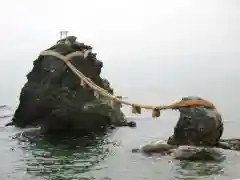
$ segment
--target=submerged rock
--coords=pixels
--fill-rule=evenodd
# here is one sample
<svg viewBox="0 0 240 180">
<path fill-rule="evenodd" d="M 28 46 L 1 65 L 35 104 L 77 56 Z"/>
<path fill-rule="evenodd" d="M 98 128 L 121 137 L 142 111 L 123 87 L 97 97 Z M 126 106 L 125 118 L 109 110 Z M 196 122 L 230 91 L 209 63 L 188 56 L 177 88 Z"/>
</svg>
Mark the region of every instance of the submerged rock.
<svg viewBox="0 0 240 180">
<path fill-rule="evenodd" d="M 220 150 L 216 148 L 207 147 L 203 147 L 185 146 L 181 146 L 177 148 L 172 150 L 171 152 L 173 157 L 176 159 L 183 160 L 189 160 L 196 161 L 200 160 L 211 161 L 220 161 L 225 159 L 225 157 Z"/>
<path fill-rule="evenodd" d="M 164 155 L 168 155 L 172 156 L 175 159 L 182 160 L 201 161 L 201 160 L 208 161 L 220 161 L 225 159 L 225 157 L 220 149 L 215 147 L 192 146 L 180 146 L 170 145 L 166 143 L 162 142 L 155 142 L 157 143 L 153 143 L 147 144 L 139 148 L 132 149 L 133 154 L 134 153 L 139 153 L 137 152 L 143 153 L 148 155 L 157 154 Z"/>
<path fill-rule="evenodd" d="M 33 63 L 33 68 L 27 76 L 27 81 L 21 91 L 20 98 L 19 97 L 20 103 L 17 109 L 12 120 L 12 124 L 19 127 L 34 126 L 40 126 L 43 133 L 53 133 L 70 132 L 74 131 L 80 134 L 95 133 L 93 132 L 104 131 L 111 125 L 117 126 L 126 125 L 126 120 L 120 108 L 121 105 L 112 106 L 106 98 L 100 96 L 99 100 L 96 98 L 92 89 L 88 87 L 83 88 L 80 84 L 80 80 L 66 65 L 63 61 L 54 56 L 49 55 L 45 56 L 40 55 Z M 95 84 L 103 88 L 112 94 L 114 93 L 108 81 L 100 77 L 101 69 L 103 67 L 103 63 L 97 59 L 95 54 L 90 51 L 85 58 L 82 56 L 76 56 L 71 59 L 72 64 L 87 77 L 91 79 Z M 65 39 L 59 40 L 57 44 L 48 49 L 59 53 L 62 55 L 66 55 L 73 52 L 78 51 L 86 52 L 86 50 L 92 50 L 92 47 L 76 41 L 76 37 L 70 36 Z"/>
<path fill-rule="evenodd" d="M 232 139 L 221 139 L 217 146 L 218 147 L 220 148 L 233 150 L 240 151 L 240 139 L 234 138 L 230 138 Z"/>
</svg>

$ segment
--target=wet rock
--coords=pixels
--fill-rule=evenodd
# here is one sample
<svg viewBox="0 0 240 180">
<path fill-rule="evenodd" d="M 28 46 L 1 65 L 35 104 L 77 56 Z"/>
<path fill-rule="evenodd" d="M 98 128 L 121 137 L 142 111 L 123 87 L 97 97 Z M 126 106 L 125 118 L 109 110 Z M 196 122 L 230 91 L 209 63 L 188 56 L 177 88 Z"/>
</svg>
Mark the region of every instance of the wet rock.
<svg viewBox="0 0 240 180">
<path fill-rule="evenodd" d="M 166 143 L 162 142 L 155 142 L 157 143 L 153 143 L 147 144 L 139 148 L 136 148 L 132 149 L 133 154 L 134 153 L 143 153 L 148 155 L 155 154 L 165 155 L 169 155 L 176 159 L 181 160 L 201 161 L 203 160 L 206 161 L 219 161 L 224 160 L 225 157 L 221 151 L 217 148 L 208 147 L 192 146 L 180 146 L 170 145 Z"/>
<path fill-rule="evenodd" d="M 172 149 L 177 148 L 177 146 L 167 144 L 163 143 L 151 143 L 153 144 L 148 144 L 142 147 L 141 150 L 143 152 L 149 154 L 155 153 L 166 154 L 170 154 Z"/>
<path fill-rule="evenodd" d="M 130 122 L 127 122 L 127 125 L 130 127 L 136 127 L 136 122 L 132 121 L 128 121 Z"/>
<path fill-rule="evenodd" d="M 158 142 L 145 145 L 140 148 L 131 149 L 133 153 L 141 152 L 142 153 L 149 154 L 156 153 L 162 155 L 171 155 L 173 158 L 181 160 L 204 161 L 220 161 L 225 159 L 225 157 L 220 149 L 240 150 L 240 139 L 220 139 L 224 130 L 223 125 L 222 118 L 220 114 L 217 110 L 213 108 L 199 107 L 186 107 L 184 108 L 177 108 L 180 112 L 180 117 L 174 129 L 174 133 L 167 141 L 167 143 L 162 142 Z M 185 97 L 181 100 L 185 101 L 188 100 L 203 100 L 202 98 L 196 97 Z"/>
<path fill-rule="evenodd" d="M 132 152 L 135 153 L 139 152 L 147 154 L 151 154 L 156 153 L 164 155 L 166 154 L 170 154 L 172 149 L 174 149 L 178 147 L 174 145 L 170 145 L 166 143 L 162 142 L 156 142 L 154 143 L 147 144 L 139 148 L 136 148 L 132 149 Z"/>
<path fill-rule="evenodd" d="M 202 147 L 184 146 L 179 146 L 179 147 L 173 150 L 171 150 L 172 156 L 176 159 L 183 160 L 200 161 L 220 161 L 225 159 L 225 157 L 221 152 L 220 150 L 216 148 L 212 148 L 208 147 L 209 148 L 203 147 Z"/>
<path fill-rule="evenodd" d="M 219 141 L 221 136 L 222 136 L 223 130 L 223 125 L 222 118 L 219 112 L 215 109 L 210 109 L 203 107 L 187 107 L 185 108 L 179 108 L 180 113 L 180 117 L 174 129 L 174 135 L 169 138 L 168 142 L 169 144 L 180 145 L 184 145 L 205 146 L 216 146 Z M 196 99 L 199 100 L 203 100 L 202 98 L 196 97 L 186 97 L 182 98 L 183 101 Z"/>
<path fill-rule="evenodd" d="M 19 127 L 36 126 L 40 126 L 43 133 L 53 133 L 70 132 L 75 131 L 83 135 L 93 132 L 104 131 L 111 126 L 123 126 L 126 122 L 125 117 L 121 111 L 120 105 L 113 106 L 109 103 L 109 99 L 100 96 L 98 100 L 95 98 L 93 90 L 88 87 L 83 88 L 80 84 L 80 80 L 66 65 L 63 61 L 53 56 L 40 56 L 33 62 L 33 69 L 27 74 L 27 81 L 21 91 L 20 98 L 19 97 L 20 103 L 16 110 L 11 123 L 9 123 Z M 71 63 L 86 76 L 92 80 L 97 85 L 103 88 L 113 95 L 113 90 L 107 80 L 100 77 L 101 70 L 103 66 L 103 62 L 97 60 L 96 55 L 90 51 L 86 59 L 82 56 L 75 57 L 71 59 Z M 61 40 L 60 40 L 53 46 L 48 49 L 59 53 L 63 55 L 66 55 L 73 52 L 92 49 L 92 47 L 76 41 L 76 36 L 70 36 Z"/>
<path fill-rule="evenodd" d="M 234 138 L 230 138 L 232 139 L 221 139 L 219 143 L 218 142 L 217 147 L 225 149 L 228 149 L 233 150 L 240 151 L 240 139 Z"/>
</svg>

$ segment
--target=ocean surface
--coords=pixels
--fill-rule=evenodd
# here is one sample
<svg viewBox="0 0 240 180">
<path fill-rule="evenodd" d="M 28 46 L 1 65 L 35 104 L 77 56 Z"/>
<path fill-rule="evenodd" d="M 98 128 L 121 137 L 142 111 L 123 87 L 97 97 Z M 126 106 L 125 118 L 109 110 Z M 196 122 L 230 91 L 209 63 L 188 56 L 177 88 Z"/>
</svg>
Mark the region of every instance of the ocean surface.
<svg viewBox="0 0 240 180">
<path fill-rule="evenodd" d="M 236 178 L 240 178 L 240 152 L 222 150 L 226 158 L 222 163 L 206 162 L 195 162 L 174 160 L 169 156 L 146 156 L 140 153 L 132 153 L 131 150 L 152 141 L 166 140 L 173 132 L 173 128 L 177 120 L 179 113 L 175 111 L 169 111 L 163 112 L 160 118 L 154 119 L 151 118 L 151 112 L 143 111 L 142 115 L 134 115 L 130 113 L 130 108 L 124 107 L 123 109 L 128 118 L 137 122 L 137 128 L 132 129 L 127 127 L 117 129 L 107 135 L 96 138 L 86 140 L 81 138 L 49 139 L 37 136 L 38 129 L 21 129 L 14 127 L 3 127 L 11 118 L 18 103 L 17 100 L 21 85 L 13 94 L 14 98 L 9 95 L 9 104 L 0 106 L 0 157 L 1 163 L 0 174 L 1 180 L 111 180 L 154 180 L 161 179 L 165 180 L 182 179 L 206 179 L 228 180 Z M 133 85 L 125 86 L 129 91 L 129 101 L 141 102 L 153 104 L 171 103 L 174 99 L 178 101 L 181 96 L 190 95 L 199 95 L 213 102 L 222 114 L 224 118 L 224 137 L 240 137 L 239 126 L 239 108 L 238 103 L 240 99 L 238 95 L 239 91 L 237 77 L 240 73 L 235 71 L 234 64 L 228 65 L 233 67 L 231 71 L 225 66 L 219 70 L 218 75 L 211 73 L 211 69 L 206 69 L 202 76 L 195 76 L 194 73 L 189 73 L 189 76 L 179 73 L 177 78 L 168 78 L 169 82 L 161 78 L 155 79 L 158 83 L 153 91 L 154 83 L 150 86 L 148 92 L 145 85 L 152 82 L 143 81 L 140 85 L 146 88 L 136 90 L 140 87 L 134 87 Z M 196 60 L 195 65 L 190 63 L 191 71 L 198 70 L 202 67 L 202 63 L 198 62 L 200 66 L 196 66 Z M 217 66 L 214 61 L 210 61 L 209 66 Z M 230 60 L 222 60 L 222 63 L 230 63 Z M 171 75 L 171 67 L 166 75 Z M 183 93 L 185 88 L 189 94 Z M 15 99 L 16 102 L 11 102 L 10 99 Z"/>
</svg>

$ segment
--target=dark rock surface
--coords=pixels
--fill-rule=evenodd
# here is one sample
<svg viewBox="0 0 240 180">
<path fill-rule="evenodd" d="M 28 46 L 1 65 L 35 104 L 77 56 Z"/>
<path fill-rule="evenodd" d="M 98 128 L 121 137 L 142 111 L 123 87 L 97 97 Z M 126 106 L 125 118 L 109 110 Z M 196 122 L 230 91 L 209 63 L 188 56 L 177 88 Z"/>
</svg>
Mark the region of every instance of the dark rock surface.
<svg viewBox="0 0 240 180">
<path fill-rule="evenodd" d="M 190 107 L 192 108 L 186 107 L 188 108 L 179 108 L 180 113 L 180 117 L 174 129 L 174 133 L 172 137 L 169 138 L 168 142 L 169 144 L 180 145 L 184 145 L 205 146 L 216 146 L 220 139 L 222 135 L 223 131 L 223 124 L 221 114 L 215 109 L 208 109 L 204 107 Z M 196 97 L 185 97 L 181 99 L 184 101 L 189 100 L 203 100 L 202 98 Z"/>
<path fill-rule="evenodd" d="M 110 106 L 109 101 L 105 98 L 96 99 L 93 90 L 89 88 L 83 88 L 80 84 L 80 80 L 66 65 L 63 61 L 53 56 L 40 56 L 33 62 L 33 69 L 27 74 L 27 81 L 21 91 L 20 98 L 19 97 L 20 103 L 16 110 L 11 123 L 19 127 L 36 126 L 40 126 L 43 133 L 53 133 L 70 132 L 74 131 L 80 134 L 85 134 L 93 132 L 104 131 L 110 126 L 124 126 L 128 124 L 119 106 L 114 107 Z M 97 59 L 95 53 L 90 52 L 85 60 L 83 56 L 73 57 L 71 60 L 72 64 L 86 76 L 99 86 L 106 89 L 109 93 L 113 94 L 113 90 L 110 86 L 110 84 L 106 79 L 102 79 L 100 76 L 103 63 Z M 48 49 L 64 55 L 77 51 L 82 51 L 92 49 L 92 47 L 76 41 L 76 37 L 72 36 L 67 37 L 67 38 L 60 40 L 53 46 Z"/>
<path fill-rule="evenodd" d="M 220 161 L 226 159 L 221 150 L 223 149 L 236 150 L 240 150 L 240 139 L 221 139 L 224 130 L 223 125 L 222 118 L 219 112 L 215 109 L 210 109 L 203 107 L 188 107 L 184 108 L 179 108 L 180 116 L 178 121 L 174 129 L 174 134 L 168 139 L 166 143 L 162 142 L 153 143 L 147 144 L 140 148 L 133 149 L 132 152 L 141 152 L 145 154 L 150 154 L 157 153 L 163 155 L 170 155 L 176 159 L 185 160 L 201 160 Z M 196 97 L 186 97 L 182 98 L 183 101 L 190 100 L 203 100 L 202 98 Z"/>
</svg>

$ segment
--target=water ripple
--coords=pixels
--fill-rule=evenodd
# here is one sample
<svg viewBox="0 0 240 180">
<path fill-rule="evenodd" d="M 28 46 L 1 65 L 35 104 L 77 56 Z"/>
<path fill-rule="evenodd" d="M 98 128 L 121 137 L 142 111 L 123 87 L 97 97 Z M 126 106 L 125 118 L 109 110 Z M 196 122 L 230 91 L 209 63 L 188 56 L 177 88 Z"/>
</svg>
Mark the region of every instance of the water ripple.
<svg viewBox="0 0 240 180">
<path fill-rule="evenodd" d="M 224 151 L 224 155 L 226 155 L 226 160 L 220 163 L 208 162 L 202 162 L 180 161 L 174 160 L 169 156 L 157 156 L 146 157 L 142 154 L 131 153 L 131 149 L 152 140 L 167 139 L 167 135 L 163 134 L 165 127 L 161 126 L 160 121 L 155 121 L 151 124 L 147 118 L 146 121 L 142 120 L 138 122 L 138 128 L 133 130 L 129 128 L 121 128 L 107 135 L 90 136 L 81 138 L 73 136 L 65 137 L 45 137 L 41 136 L 39 129 L 35 128 L 29 129 L 21 129 L 13 127 L 0 127 L 0 148 L 1 152 L 0 155 L 1 163 L 4 164 L 0 170 L 1 179 L 12 180 L 77 180 L 120 180 L 161 179 L 171 180 L 176 179 L 211 179 L 215 178 L 219 180 L 223 180 L 232 179 L 240 177 L 239 168 L 240 152 Z M 149 134 L 158 134 L 157 136 L 149 137 Z"/>
<path fill-rule="evenodd" d="M 18 136 L 22 138 L 26 138 L 29 133 L 31 136 L 31 141 L 27 143 L 27 140 L 23 141 L 21 140 L 20 146 L 23 155 L 20 161 L 22 162 L 20 167 L 15 170 L 22 171 L 26 171 L 27 175 L 32 175 L 37 177 L 46 178 L 50 176 L 53 179 L 73 179 L 79 177 L 79 175 L 92 170 L 100 170 L 105 167 L 98 166 L 99 163 L 109 156 L 110 152 L 109 147 L 109 142 L 102 136 L 93 137 L 77 138 L 73 137 L 70 141 L 69 138 L 60 140 L 52 139 L 53 140 L 42 138 L 37 137 L 39 141 L 33 142 L 32 140 L 34 131 L 29 131 L 23 136 Z"/>
</svg>

